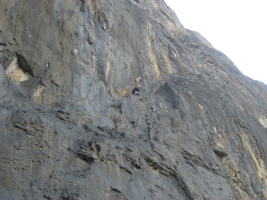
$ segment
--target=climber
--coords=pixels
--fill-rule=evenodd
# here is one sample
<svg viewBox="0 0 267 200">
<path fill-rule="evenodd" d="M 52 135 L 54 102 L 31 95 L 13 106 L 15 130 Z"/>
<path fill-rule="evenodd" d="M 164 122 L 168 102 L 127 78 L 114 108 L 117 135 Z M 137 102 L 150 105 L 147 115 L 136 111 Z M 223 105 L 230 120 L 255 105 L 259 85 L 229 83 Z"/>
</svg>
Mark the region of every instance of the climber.
<svg viewBox="0 0 267 200">
<path fill-rule="evenodd" d="M 140 96 L 139 91 L 139 90 L 141 87 L 141 85 L 137 85 L 132 91 L 133 96 L 134 95 L 136 95 Z"/>
</svg>

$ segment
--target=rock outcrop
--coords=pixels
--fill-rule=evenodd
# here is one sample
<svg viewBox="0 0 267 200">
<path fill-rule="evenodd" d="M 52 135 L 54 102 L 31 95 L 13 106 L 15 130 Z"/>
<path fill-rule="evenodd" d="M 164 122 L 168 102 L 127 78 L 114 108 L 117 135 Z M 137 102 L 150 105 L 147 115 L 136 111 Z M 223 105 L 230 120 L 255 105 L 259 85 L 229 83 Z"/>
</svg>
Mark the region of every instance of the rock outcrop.
<svg viewBox="0 0 267 200">
<path fill-rule="evenodd" d="M 186 199 L 194 200 L 201 199 L 219 200 L 226 199 L 267 199 L 267 86 L 244 76 L 224 54 L 218 51 L 198 33 L 185 29 L 174 14 L 162 0 L 44 0 L 40 1 L 26 0 L 0 0 L 0 93 L 1 97 L 0 114 L 0 191 L 2 200 L 19 199 L 75 200 L 132 199 L 159 199 L 163 200 Z M 131 95 L 131 90 L 137 84 L 142 84 L 141 97 Z"/>
</svg>

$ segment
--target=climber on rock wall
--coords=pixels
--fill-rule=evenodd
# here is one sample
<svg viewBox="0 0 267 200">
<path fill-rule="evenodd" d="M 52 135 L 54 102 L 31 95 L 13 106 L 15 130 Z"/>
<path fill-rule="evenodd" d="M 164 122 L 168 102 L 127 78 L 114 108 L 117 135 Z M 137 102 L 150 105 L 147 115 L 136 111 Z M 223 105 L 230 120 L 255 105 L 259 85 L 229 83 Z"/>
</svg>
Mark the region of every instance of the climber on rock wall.
<svg viewBox="0 0 267 200">
<path fill-rule="evenodd" d="M 132 91 L 133 96 L 134 95 L 136 95 L 140 96 L 139 91 L 139 90 L 141 87 L 141 85 L 137 85 Z"/>
</svg>

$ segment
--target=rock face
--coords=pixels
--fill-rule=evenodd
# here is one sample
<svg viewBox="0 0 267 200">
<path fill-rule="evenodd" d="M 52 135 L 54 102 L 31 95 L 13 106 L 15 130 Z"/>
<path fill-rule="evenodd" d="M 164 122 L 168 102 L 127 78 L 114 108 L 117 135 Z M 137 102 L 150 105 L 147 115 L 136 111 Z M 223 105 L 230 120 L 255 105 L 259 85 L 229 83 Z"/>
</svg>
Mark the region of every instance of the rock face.
<svg viewBox="0 0 267 200">
<path fill-rule="evenodd" d="M 0 191 L 2 200 L 21 199 L 30 200 L 40 199 L 49 200 L 158 199 L 162 200 L 187 199 L 193 200 L 202 199 L 210 200 L 235 199 L 267 199 L 267 86 L 244 76 L 224 54 L 216 50 L 198 33 L 185 29 L 180 23 L 175 15 L 162 0 L 44 0 L 40 1 L 24 0 L 0 0 L 0 94 L 1 98 L 0 113 Z M 137 84 L 142 84 L 141 97 L 130 95 L 131 90 Z"/>
</svg>

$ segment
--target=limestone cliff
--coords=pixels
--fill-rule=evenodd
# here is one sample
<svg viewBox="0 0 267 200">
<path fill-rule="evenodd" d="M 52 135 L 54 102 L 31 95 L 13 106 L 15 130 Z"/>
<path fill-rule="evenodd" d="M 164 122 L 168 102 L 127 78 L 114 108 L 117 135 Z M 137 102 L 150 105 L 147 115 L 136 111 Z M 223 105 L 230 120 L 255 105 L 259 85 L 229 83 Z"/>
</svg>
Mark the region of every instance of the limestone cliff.
<svg viewBox="0 0 267 200">
<path fill-rule="evenodd" d="M 2 200 L 31 200 L 42 199 L 51 200 L 158 199 L 162 200 L 187 199 L 226 200 L 267 199 L 267 86 L 244 76 L 224 54 L 218 51 L 198 33 L 185 29 L 174 14 L 162 0 L 6 0 L 0 0 L 0 93 L 1 97 L 0 114 L 0 191 Z M 142 84 L 141 97 L 131 95 L 130 91 L 137 84 Z"/>
</svg>

